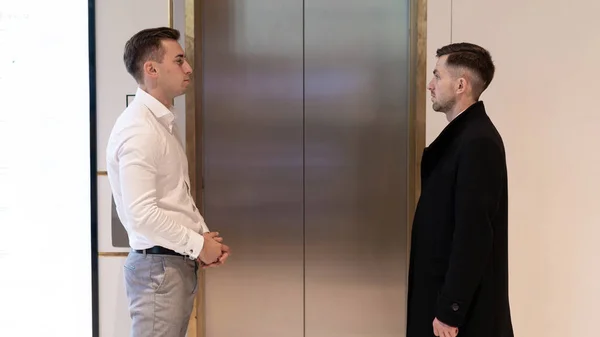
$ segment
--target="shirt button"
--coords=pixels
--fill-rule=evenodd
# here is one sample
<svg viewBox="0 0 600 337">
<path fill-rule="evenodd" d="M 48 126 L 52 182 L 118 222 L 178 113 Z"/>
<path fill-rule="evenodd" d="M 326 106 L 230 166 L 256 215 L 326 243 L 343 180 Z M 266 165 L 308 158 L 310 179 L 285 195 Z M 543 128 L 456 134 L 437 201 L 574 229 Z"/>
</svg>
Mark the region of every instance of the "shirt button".
<svg viewBox="0 0 600 337">
<path fill-rule="evenodd" d="M 459 310 L 459 305 L 457 303 L 453 303 L 451 307 L 454 312 L 455 310 L 455 312 Z"/>
</svg>

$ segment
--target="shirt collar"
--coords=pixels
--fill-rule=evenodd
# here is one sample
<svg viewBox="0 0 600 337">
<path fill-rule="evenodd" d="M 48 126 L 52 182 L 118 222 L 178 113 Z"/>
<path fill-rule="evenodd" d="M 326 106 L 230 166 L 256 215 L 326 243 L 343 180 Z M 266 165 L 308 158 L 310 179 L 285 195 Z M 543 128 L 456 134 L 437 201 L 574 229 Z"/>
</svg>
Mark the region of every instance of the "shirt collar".
<svg viewBox="0 0 600 337">
<path fill-rule="evenodd" d="M 138 100 L 148 108 L 155 116 L 160 123 L 168 129 L 171 134 L 173 131 L 173 127 L 175 120 L 175 114 L 168 108 L 154 97 L 142 89 L 138 87 L 136 92 L 135 99 Z"/>
</svg>

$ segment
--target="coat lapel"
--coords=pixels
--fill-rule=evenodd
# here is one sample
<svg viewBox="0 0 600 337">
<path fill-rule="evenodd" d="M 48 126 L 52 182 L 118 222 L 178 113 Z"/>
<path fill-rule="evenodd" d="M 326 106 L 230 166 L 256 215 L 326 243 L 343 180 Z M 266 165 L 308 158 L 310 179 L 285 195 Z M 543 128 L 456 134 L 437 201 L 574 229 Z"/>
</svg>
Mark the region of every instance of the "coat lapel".
<svg viewBox="0 0 600 337">
<path fill-rule="evenodd" d="M 470 121 L 477 117 L 478 115 L 485 114 L 485 108 L 483 102 L 479 101 L 472 105 L 447 125 L 437 138 L 429 146 L 425 148 L 422 156 L 421 169 L 421 180 L 423 186 L 442 158 L 447 154 L 449 149 L 451 149 L 455 141 L 463 131 Z"/>
</svg>

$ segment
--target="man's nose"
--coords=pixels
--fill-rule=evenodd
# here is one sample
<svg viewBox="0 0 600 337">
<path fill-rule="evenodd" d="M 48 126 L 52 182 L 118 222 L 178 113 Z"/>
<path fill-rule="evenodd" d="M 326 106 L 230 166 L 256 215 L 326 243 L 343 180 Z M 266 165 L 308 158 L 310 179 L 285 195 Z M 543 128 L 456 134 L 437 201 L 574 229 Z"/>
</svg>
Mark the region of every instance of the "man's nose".
<svg viewBox="0 0 600 337">
<path fill-rule="evenodd" d="M 193 70 L 192 69 L 189 63 L 186 61 L 184 65 L 184 72 L 187 74 L 191 74 Z"/>
</svg>

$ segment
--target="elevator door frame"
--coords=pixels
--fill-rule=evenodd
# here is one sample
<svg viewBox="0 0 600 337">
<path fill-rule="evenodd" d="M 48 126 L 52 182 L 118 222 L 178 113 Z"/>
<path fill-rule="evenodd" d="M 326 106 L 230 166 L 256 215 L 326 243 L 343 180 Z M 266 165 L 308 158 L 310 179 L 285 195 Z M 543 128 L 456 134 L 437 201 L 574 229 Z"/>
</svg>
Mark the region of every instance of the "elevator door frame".
<svg viewBox="0 0 600 337">
<path fill-rule="evenodd" d="M 409 177 L 408 186 L 409 192 L 407 221 L 408 221 L 407 249 L 410 249 L 410 232 L 412 225 L 412 218 L 420 192 L 420 156 L 425 146 L 426 114 L 426 76 L 427 43 L 426 39 L 427 31 L 427 0 L 410 0 L 410 56 L 409 121 Z M 186 151 L 188 159 L 192 194 L 199 208 L 203 209 L 202 193 L 197 193 L 199 183 L 202 184 L 203 163 L 198 151 L 202 141 L 202 81 L 197 79 L 202 79 L 202 25 L 200 21 L 202 17 L 201 1 L 191 0 L 185 0 L 185 37 L 185 50 L 186 56 L 194 70 L 194 79 L 190 85 L 188 93 L 185 98 L 185 123 L 186 127 L 185 134 Z M 204 282 L 204 272 L 200 270 L 197 296 L 194 305 L 194 310 L 190 319 L 188 337 L 205 337 L 204 328 L 204 302 L 203 298 Z M 169 21 L 172 22 L 173 14 L 172 0 L 169 0 Z"/>
</svg>

